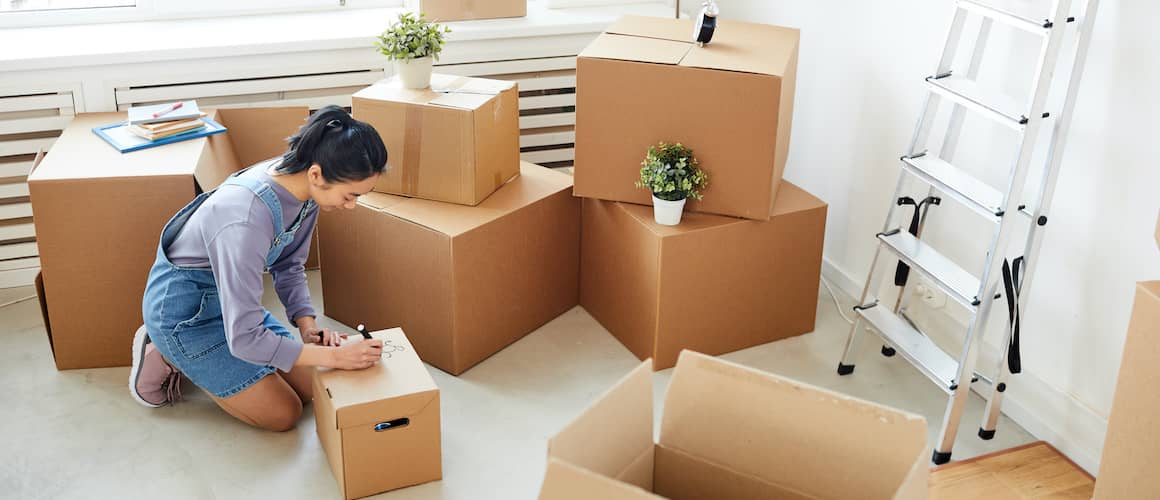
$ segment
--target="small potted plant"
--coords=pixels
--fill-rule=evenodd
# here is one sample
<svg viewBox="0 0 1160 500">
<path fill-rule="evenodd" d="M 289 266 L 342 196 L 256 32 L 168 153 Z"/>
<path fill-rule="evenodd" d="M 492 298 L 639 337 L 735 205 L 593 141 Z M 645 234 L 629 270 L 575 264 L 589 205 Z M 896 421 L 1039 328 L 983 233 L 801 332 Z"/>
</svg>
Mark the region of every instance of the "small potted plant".
<svg viewBox="0 0 1160 500">
<path fill-rule="evenodd" d="M 415 89 L 424 89 L 430 86 L 433 62 L 437 60 L 445 42 L 445 35 L 451 32 L 450 28 L 427 21 L 421 12 L 417 18 L 413 13 L 406 12 L 400 14 L 397 21 L 377 37 L 375 45 L 379 52 L 394 62 L 395 70 L 406 88 Z"/>
<path fill-rule="evenodd" d="M 649 189 L 652 193 L 655 222 L 664 225 L 677 225 L 680 221 L 685 203 L 688 198 L 702 200 L 701 192 L 708 184 L 708 175 L 699 168 L 699 162 L 694 156 L 692 150 L 679 143 L 671 144 L 662 142 L 654 146 L 650 146 L 641 168 L 639 181 L 635 182 L 636 187 Z"/>
</svg>

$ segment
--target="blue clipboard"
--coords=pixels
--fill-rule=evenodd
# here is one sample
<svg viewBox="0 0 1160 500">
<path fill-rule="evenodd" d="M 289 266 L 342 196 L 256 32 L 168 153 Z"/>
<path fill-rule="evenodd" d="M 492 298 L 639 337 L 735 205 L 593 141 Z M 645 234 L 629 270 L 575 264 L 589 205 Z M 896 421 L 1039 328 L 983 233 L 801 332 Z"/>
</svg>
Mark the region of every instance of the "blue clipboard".
<svg viewBox="0 0 1160 500">
<path fill-rule="evenodd" d="M 93 128 L 92 131 L 121 153 L 125 153 L 206 136 L 222 133 L 226 131 L 226 127 L 207 117 L 200 118 L 207 124 L 205 128 L 167 137 L 153 141 L 138 136 L 129 131 L 127 122 L 120 122 Z"/>
</svg>

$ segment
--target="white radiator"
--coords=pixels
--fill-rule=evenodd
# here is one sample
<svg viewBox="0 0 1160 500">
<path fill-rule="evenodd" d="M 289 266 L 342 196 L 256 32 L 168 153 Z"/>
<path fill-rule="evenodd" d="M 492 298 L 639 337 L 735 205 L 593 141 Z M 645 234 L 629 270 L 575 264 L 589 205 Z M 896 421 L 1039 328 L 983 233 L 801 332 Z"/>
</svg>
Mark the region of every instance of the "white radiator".
<svg viewBox="0 0 1160 500">
<path fill-rule="evenodd" d="M 42 89 L 27 93 L 10 91 L 0 96 L 0 288 L 32 285 L 39 268 L 39 263 L 27 179 L 37 152 L 48 149 L 75 114 L 74 90 L 61 88 L 48 90 Z"/>
</svg>

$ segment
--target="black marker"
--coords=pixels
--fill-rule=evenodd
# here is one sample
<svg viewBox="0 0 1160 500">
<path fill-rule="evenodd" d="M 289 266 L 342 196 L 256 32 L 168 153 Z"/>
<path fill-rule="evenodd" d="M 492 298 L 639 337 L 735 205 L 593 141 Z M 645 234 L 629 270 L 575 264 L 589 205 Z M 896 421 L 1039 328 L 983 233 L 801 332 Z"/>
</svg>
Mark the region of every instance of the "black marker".
<svg viewBox="0 0 1160 500">
<path fill-rule="evenodd" d="M 368 340 L 372 339 L 372 337 L 367 331 L 364 325 L 363 324 L 359 324 L 357 328 L 357 330 L 364 338 L 364 339 Z"/>
</svg>

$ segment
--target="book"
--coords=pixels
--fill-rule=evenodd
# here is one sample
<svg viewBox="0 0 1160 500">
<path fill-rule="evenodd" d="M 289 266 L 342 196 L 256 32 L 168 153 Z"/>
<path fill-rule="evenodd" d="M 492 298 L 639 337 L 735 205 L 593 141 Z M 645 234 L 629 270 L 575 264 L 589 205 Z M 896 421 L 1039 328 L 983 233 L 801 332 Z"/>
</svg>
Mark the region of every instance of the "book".
<svg viewBox="0 0 1160 500">
<path fill-rule="evenodd" d="M 93 128 L 92 132 L 100 137 L 113 147 L 122 153 L 129 152 L 226 132 L 227 128 L 209 118 L 200 118 L 206 123 L 204 127 L 180 133 L 152 141 L 134 134 L 129 130 L 130 124 L 123 122 L 119 122 Z"/>
<path fill-rule="evenodd" d="M 202 123 L 199 118 L 207 115 L 206 113 L 202 112 L 199 117 L 188 119 L 172 121 L 150 123 L 146 124 L 134 124 L 139 128 L 153 132 L 158 132 L 172 129 L 181 128 L 186 125 Z"/>
<path fill-rule="evenodd" d="M 146 124 L 190 119 L 200 117 L 201 113 L 195 100 L 189 100 L 187 101 L 179 101 L 181 105 L 178 109 L 172 109 L 178 102 L 144 106 L 133 106 L 128 109 L 128 124 Z M 154 116 L 154 114 L 165 112 L 159 116 Z"/>
<path fill-rule="evenodd" d="M 155 131 L 151 131 L 138 125 L 129 125 L 129 131 L 134 134 L 149 140 L 154 140 L 202 128 L 206 126 L 203 120 L 199 119 L 188 122 L 183 122 L 183 126 L 163 129 Z"/>
</svg>

